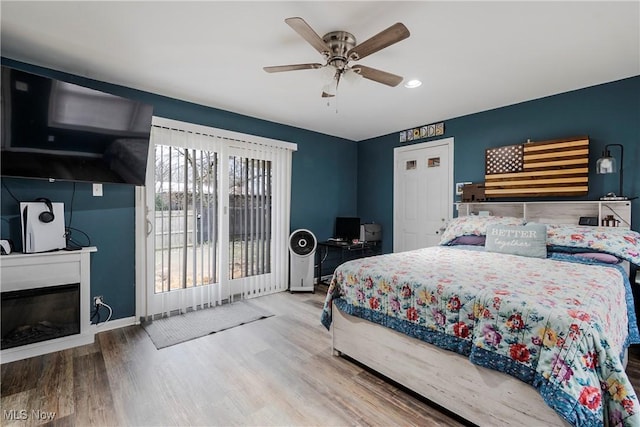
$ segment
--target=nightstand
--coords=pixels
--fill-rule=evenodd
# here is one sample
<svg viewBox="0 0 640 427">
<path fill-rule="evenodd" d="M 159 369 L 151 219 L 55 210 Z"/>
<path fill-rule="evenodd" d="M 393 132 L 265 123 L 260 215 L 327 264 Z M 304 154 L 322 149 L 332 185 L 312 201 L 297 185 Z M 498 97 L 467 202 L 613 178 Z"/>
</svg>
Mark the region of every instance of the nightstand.
<svg viewBox="0 0 640 427">
<path fill-rule="evenodd" d="M 331 272 L 332 273 L 338 265 L 350 260 L 360 258 L 377 255 L 381 254 L 382 242 L 378 241 L 351 243 L 343 241 L 326 241 L 324 242 L 318 242 L 318 249 L 316 252 L 317 269 L 316 267 L 317 284 L 321 284 L 323 275 L 322 266 L 328 261 L 327 259 L 330 255 L 334 257 L 329 260 L 333 261 Z"/>
</svg>

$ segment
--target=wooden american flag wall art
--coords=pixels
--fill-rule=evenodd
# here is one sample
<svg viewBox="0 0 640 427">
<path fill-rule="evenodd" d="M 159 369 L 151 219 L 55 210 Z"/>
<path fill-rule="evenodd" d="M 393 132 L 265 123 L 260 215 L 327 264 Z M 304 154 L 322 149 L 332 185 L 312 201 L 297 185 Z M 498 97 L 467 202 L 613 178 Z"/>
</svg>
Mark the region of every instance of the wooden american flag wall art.
<svg viewBox="0 0 640 427">
<path fill-rule="evenodd" d="M 586 195 L 588 191 L 588 172 L 589 138 L 585 136 L 520 144 L 487 149 L 485 153 L 485 196 L 489 198 L 510 197 L 578 196 Z"/>
</svg>

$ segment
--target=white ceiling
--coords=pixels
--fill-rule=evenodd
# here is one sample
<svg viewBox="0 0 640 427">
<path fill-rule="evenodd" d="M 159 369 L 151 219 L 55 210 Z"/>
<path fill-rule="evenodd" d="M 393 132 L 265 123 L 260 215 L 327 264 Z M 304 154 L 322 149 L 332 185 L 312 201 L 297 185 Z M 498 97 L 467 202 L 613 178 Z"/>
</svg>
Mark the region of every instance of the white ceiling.
<svg viewBox="0 0 640 427">
<path fill-rule="evenodd" d="M 34 2 L 1 0 L 1 54 L 5 57 L 74 74 L 357 141 L 469 114 L 640 74 L 640 2 L 545 1 L 537 2 L 467 2 L 297 1 L 220 2 L 216 1 Z M 320 36 L 335 30 L 349 31 L 361 42 L 397 22 L 403 22 L 411 32 L 411 37 L 365 58 L 358 63 L 424 82 L 419 89 L 393 88 L 367 80 L 341 83 L 337 97 L 329 102 L 320 96 L 323 84 L 321 69 L 268 74 L 262 70 L 262 66 L 322 62 L 322 56 L 284 22 L 285 17 L 303 17 Z"/>
</svg>

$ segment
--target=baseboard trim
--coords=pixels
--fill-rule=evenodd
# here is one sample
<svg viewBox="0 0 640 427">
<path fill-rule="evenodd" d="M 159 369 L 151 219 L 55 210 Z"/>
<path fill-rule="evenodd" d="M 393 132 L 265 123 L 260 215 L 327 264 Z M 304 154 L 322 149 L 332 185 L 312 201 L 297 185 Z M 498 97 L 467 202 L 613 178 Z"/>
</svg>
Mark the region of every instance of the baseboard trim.
<svg viewBox="0 0 640 427">
<path fill-rule="evenodd" d="M 103 323 L 97 324 L 99 325 L 93 324 L 91 325 L 91 329 L 94 334 L 107 331 L 121 328 L 138 324 L 134 315 L 130 317 L 122 318 L 108 321 L 110 322 Z"/>
</svg>

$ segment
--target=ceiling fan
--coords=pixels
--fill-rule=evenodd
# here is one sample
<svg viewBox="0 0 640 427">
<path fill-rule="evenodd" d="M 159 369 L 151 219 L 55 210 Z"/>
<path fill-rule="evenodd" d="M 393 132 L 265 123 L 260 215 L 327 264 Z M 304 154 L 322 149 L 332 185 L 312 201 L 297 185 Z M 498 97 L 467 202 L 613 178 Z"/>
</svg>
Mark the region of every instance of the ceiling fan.
<svg viewBox="0 0 640 427">
<path fill-rule="evenodd" d="M 333 31 L 326 34 L 321 38 L 301 17 L 285 18 L 285 22 L 291 27 L 321 54 L 326 60 L 325 64 L 317 63 L 309 63 L 262 67 L 265 71 L 269 73 L 298 70 L 313 69 L 325 69 L 328 75 L 331 75 L 331 82 L 324 87 L 322 97 L 334 97 L 341 77 L 349 78 L 349 75 L 355 74 L 367 79 L 393 87 L 397 86 L 403 79 L 403 77 L 363 65 L 349 65 L 349 61 L 357 61 L 409 37 L 410 33 L 402 23 L 397 23 L 375 35 L 360 44 L 356 44 L 356 39 L 351 33 L 344 31 Z"/>
</svg>

